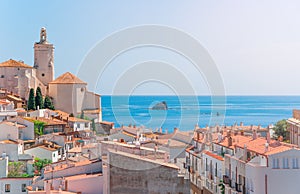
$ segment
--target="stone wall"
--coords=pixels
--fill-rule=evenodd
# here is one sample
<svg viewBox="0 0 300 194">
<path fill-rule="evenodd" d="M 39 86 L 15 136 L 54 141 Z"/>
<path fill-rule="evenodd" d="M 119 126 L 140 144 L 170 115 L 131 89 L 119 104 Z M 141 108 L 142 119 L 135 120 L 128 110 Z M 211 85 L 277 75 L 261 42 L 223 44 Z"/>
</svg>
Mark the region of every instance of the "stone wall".
<svg viewBox="0 0 300 194">
<path fill-rule="evenodd" d="M 109 163 L 109 175 L 110 173 L 109 182 L 109 193 L 128 194 L 134 193 L 163 194 L 182 194 L 189 193 L 190 187 L 189 189 L 190 183 L 182 177 L 178 177 L 178 169 L 167 166 L 149 162 L 147 161 L 129 157 L 115 153 L 110 152 L 108 157 Z"/>
</svg>

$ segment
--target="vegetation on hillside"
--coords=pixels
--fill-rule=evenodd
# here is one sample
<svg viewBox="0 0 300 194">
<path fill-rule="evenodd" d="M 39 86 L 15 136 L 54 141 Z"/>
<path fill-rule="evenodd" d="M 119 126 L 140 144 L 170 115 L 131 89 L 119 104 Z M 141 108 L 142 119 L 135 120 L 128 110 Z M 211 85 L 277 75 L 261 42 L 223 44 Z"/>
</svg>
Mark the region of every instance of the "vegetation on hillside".
<svg viewBox="0 0 300 194">
<path fill-rule="evenodd" d="M 52 161 L 47 159 L 34 158 L 34 162 L 33 166 L 35 167 L 35 174 L 40 174 L 42 169 L 47 165 L 52 163 Z"/>
<path fill-rule="evenodd" d="M 45 122 L 40 121 L 36 120 L 32 121 L 34 122 L 34 131 L 36 136 L 40 136 L 44 134 L 44 128 Z"/>
<path fill-rule="evenodd" d="M 11 177 L 17 178 L 24 177 L 32 177 L 29 174 L 25 173 L 24 172 L 25 164 L 21 162 L 9 162 L 8 165 L 8 175 L 6 176 Z"/>
<path fill-rule="evenodd" d="M 274 132 L 274 135 L 273 136 L 277 139 L 279 139 L 281 136 L 285 142 L 287 139 L 286 140 L 288 132 L 287 129 L 287 124 L 286 120 L 281 120 L 277 122 L 273 128 Z"/>
<path fill-rule="evenodd" d="M 27 109 L 30 110 L 36 110 L 35 99 L 34 93 L 34 89 L 32 87 L 30 90 L 27 106 Z"/>
<path fill-rule="evenodd" d="M 35 99 L 35 103 L 36 109 L 43 109 L 44 107 L 43 97 L 42 95 L 41 88 L 39 87 L 37 87 Z"/>
<path fill-rule="evenodd" d="M 36 94 L 34 94 L 34 90 L 32 87 L 30 90 L 29 96 L 27 104 L 27 109 L 30 110 L 34 110 L 46 108 L 48 109 L 55 110 L 55 108 L 51 99 L 49 96 L 46 96 L 44 100 L 43 97 L 43 95 L 40 87 L 37 87 Z"/>
<path fill-rule="evenodd" d="M 44 108 L 47 108 L 53 110 L 55 109 L 53 104 L 49 96 L 46 96 L 44 102 Z"/>
</svg>

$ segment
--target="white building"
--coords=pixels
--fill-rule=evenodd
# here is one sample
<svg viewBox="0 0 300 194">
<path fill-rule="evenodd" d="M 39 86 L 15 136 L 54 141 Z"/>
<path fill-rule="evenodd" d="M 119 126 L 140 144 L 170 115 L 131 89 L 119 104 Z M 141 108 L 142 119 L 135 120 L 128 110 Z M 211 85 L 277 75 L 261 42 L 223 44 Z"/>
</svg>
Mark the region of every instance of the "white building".
<svg viewBox="0 0 300 194">
<path fill-rule="evenodd" d="M 14 103 L 11 101 L 6 100 L 4 99 L 0 99 L 0 121 L 7 120 L 13 118 L 17 116 L 17 112 L 14 109 Z"/>
<path fill-rule="evenodd" d="M 25 154 L 29 154 L 35 157 L 42 159 L 47 159 L 52 161 L 53 162 L 57 162 L 61 157 L 61 147 L 56 145 L 55 146 L 49 145 L 51 144 L 45 145 L 47 144 L 41 144 L 43 145 L 38 145 L 28 149 L 24 151 Z"/>
<path fill-rule="evenodd" d="M 66 122 L 70 125 L 68 126 L 74 130 L 72 131 L 80 131 L 87 130 L 91 130 L 91 121 L 89 120 L 82 119 L 74 117 L 68 117 Z"/>
<path fill-rule="evenodd" d="M 49 94 L 53 99 L 54 107 L 70 114 L 72 113 L 76 116 L 80 115 L 85 110 L 93 111 L 93 114 L 89 114 L 93 117 L 90 119 L 96 119 L 96 123 L 102 121 L 101 108 L 100 95 L 94 93 L 87 90 L 87 83 L 81 80 L 70 72 L 67 72 L 57 78 L 51 82 L 49 82 Z"/>
<path fill-rule="evenodd" d="M 243 192 L 248 194 L 275 193 L 273 194 L 285 193 L 294 194 L 299 193 L 297 181 L 293 181 L 300 177 L 299 161 L 300 159 L 300 150 L 293 145 L 268 139 L 262 138 L 248 137 L 248 142 L 242 142 L 244 143 L 237 142 L 235 145 L 236 149 L 234 155 L 225 155 L 225 173 L 226 193 L 232 193 Z M 236 140 L 242 138 L 237 135 Z"/>
<path fill-rule="evenodd" d="M 0 181 L 0 193 L 4 194 L 5 193 L 14 194 L 18 194 L 27 193 L 27 191 L 26 187 L 32 184 L 32 178 L 1 178 Z"/>
<path fill-rule="evenodd" d="M 3 154 L 7 155 L 10 161 L 18 161 L 18 156 L 19 154 L 23 154 L 24 150 L 23 142 L 19 141 L 7 140 L 2 140 L 4 141 L 0 141 L 0 153 Z"/>
<path fill-rule="evenodd" d="M 27 140 L 34 139 L 34 127 L 33 123 L 23 121 L 25 120 L 21 118 L 16 118 L 18 119 L 13 119 L 16 121 L 4 121 L 0 123 L 0 132 L 1 130 L 0 136 L 0 140 L 6 140 L 8 139 L 16 141 L 17 140 Z"/>
</svg>

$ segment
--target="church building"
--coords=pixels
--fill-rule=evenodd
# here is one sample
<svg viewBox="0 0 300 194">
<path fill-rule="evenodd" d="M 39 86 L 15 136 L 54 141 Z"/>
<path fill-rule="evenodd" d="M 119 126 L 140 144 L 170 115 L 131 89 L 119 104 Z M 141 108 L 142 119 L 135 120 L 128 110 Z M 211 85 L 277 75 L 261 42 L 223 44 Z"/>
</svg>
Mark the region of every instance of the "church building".
<svg viewBox="0 0 300 194">
<path fill-rule="evenodd" d="M 55 108 L 76 116 L 81 114 L 83 112 L 89 112 L 89 117 L 94 118 L 96 122 L 101 122 L 102 120 L 100 95 L 87 90 L 87 83 L 81 80 L 70 72 L 68 72 L 54 79 L 54 48 L 53 44 L 49 43 L 47 37 L 47 33 L 45 28 L 41 28 L 40 35 L 40 40 L 34 44 L 34 62 L 33 67 L 26 64 L 22 61 L 18 61 L 11 59 L 7 61 L 0 63 L 0 88 L 6 89 L 8 91 L 19 96 L 23 99 L 28 100 L 30 89 L 40 87 L 44 96 L 45 95 L 50 96 L 54 104 Z"/>
</svg>

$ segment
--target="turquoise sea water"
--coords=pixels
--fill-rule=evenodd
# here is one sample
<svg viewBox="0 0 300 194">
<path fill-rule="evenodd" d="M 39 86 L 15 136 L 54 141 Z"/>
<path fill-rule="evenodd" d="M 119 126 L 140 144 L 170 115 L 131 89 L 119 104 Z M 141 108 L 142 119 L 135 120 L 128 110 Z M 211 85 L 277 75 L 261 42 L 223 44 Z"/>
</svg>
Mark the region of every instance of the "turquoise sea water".
<svg viewBox="0 0 300 194">
<path fill-rule="evenodd" d="M 102 96 L 101 100 L 103 115 L 103 120 L 108 121 L 115 122 L 115 127 L 132 124 L 137 126 L 142 125 L 148 128 L 156 129 L 161 127 L 164 130 L 172 131 L 174 127 L 178 127 L 183 131 L 193 129 L 197 123 L 201 126 L 219 124 L 228 126 L 242 122 L 247 125 L 259 125 L 266 126 L 270 124 L 274 124 L 279 120 L 291 117 L 293 109 L 300 109 L 300 96 L 227 96 L 225 101 L 213 101 L 210 96 L 199 96 L 195 97 L 191 96 Z M 168 106 L 168 110 L 150 110 L 153 105 L 164 100 Z"/>
</svg>

